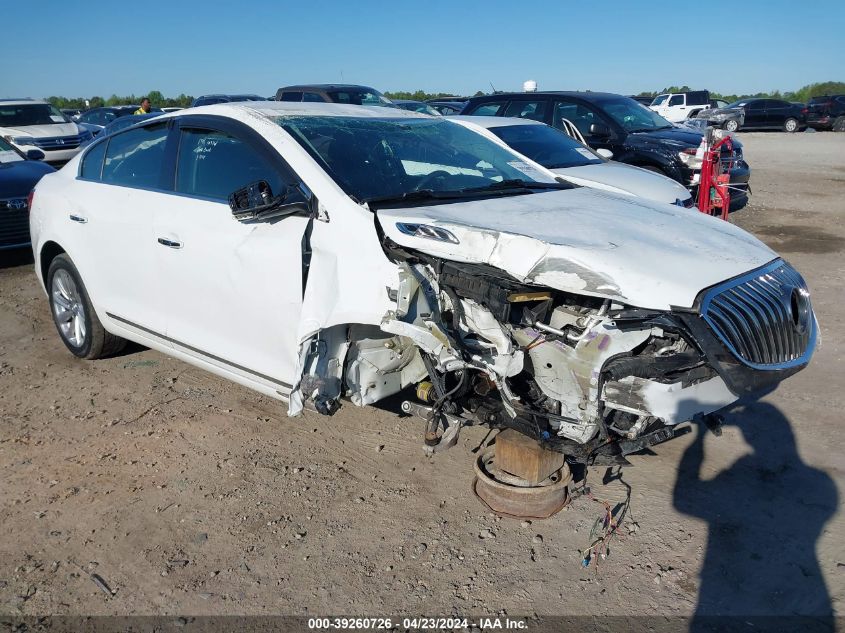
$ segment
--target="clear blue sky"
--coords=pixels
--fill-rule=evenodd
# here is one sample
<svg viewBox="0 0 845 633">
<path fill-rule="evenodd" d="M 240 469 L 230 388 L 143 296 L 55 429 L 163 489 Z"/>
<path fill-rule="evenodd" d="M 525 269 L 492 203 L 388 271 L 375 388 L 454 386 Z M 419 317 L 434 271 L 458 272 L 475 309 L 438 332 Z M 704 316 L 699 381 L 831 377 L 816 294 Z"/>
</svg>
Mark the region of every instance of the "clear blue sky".
<svg viewBox="0 0 845 633">
<path fill-rule="evenodd" d="M 167 96 L 216 92 L 273 94 L 279 86 L 300 82 L 344 82 L 368 84 L 381 90 L 420 90 L 469 94 L 481 89 L 518 90 L 526 79 L 536 79 L 540 89 L 587 89 L 631 93 L 684 84 L 730 94 L 795 89 L 812 82 L 845 79 L 845 0 L 740 0 L 599 2 L 463 0 L 350 0 L 344 1 L 196 0 L 0 0 L 0 18 L 8 45 L 0 59 L 0 96 L 108 96 L 159 90 Z"/>
</svg>

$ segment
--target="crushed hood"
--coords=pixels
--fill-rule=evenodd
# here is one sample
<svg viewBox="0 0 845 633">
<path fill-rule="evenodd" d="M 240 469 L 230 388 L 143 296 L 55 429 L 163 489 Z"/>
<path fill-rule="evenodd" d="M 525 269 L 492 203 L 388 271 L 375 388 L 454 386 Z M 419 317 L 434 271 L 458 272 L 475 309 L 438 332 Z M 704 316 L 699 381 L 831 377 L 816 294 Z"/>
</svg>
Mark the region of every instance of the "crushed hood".
<svg viewBox="0 0 845 633">
<path fill-rule="evenodd" d="M 632 306 L 655 309 L 692 307 L 700 290 L 764 265 L 778 256 L 752 235 L 729 223 L 691 210 L 585 188 L 409 208 L 379 209 L 376 214 L 386 235 L 398 244 L 449 260 L 489 264 L 525 282 L 570 292 L 614 299 Z M 450 231 L 459 243 L 406 234 L 396 224 L 427 224 Z"/>
</svg>

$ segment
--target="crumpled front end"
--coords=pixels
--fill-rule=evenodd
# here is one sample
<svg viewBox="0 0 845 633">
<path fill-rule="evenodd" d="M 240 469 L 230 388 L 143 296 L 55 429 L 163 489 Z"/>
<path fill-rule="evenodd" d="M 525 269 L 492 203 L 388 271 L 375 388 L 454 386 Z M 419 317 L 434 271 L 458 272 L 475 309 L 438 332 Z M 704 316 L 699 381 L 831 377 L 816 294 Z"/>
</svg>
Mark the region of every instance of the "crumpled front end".
<svg viewBox="0 0 845 633">
<path fill-rule="evenodd" d="M 707 224 L 696 236 L 670 236 L 674 242 L 688 242 L 700 250 L 719 240 L 746 248 L 723 257 L 718 266 L 690 267 L 687 251 L 687 270 L 645 269 L 643 261 L 632 259 L 624 272 L 622 254 L 634 254 L 637 248 L 621 239 L 603 244 L 594 231 L 592 243 L 575 246 L 529 236 L 499 233 L 420 218 L 394 217 L 381 223 L 383 252 L 397 266 L 397 279 L 386 289 L 391 303 L 378 325 L 341 325 L 323 330 L 303 352 L 302 394 L 313 399 L 321 413 L 332 413 L 341 395 L 360 405 L 371 404 L 415 385 L 417 398 L 405 402 L 402 408 L 427 420 L 426 442 L 435 451 L 454 443 L 461 425 L 478 424 L 513 428 L 581 461 L 613 460 L 674 436 L 676 424 L 718 411 L 744 395 L 768 389 L 807 364 L 816 345 L 818 328 L 805 282 L 795 270 L 738 229 Z M 675 248 L 662 259 L 683 264 L 681 248 Z"/>
</svg>

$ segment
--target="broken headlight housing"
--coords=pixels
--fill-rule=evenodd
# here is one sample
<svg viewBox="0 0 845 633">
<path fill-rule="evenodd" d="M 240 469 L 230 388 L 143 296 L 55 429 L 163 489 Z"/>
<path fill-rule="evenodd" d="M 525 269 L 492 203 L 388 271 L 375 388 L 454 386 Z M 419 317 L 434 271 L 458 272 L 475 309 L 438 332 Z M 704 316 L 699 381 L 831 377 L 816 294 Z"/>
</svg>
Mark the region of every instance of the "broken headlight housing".
<svg viewBox="0 0 845 633">
<path fill-rule="evenodd" d="M 702 158 L 697 155 L 698 148 L 687 148 L 677 153 L 680 159 L 688 168 L 695 170 L 701 169 L 702 165 Z"/>
</svg>

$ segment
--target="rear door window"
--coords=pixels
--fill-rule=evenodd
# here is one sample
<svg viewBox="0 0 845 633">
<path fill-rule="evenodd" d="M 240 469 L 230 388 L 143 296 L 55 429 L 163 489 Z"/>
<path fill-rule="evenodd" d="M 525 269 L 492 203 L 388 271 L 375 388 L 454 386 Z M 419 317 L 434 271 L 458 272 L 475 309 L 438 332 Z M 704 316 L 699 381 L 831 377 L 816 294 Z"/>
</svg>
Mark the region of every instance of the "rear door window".
<svg viewBox="0 0 845 633">
<path fill-rule="evenodd" d="M 503 115 L 503 116 L 508 117 L 526 118 L 538 121 L 543 121 L 545 116 L 546 104 L 544 100 L 518 100 L 510 102 Z"/>
<path fill-rule="evenodd" d="M 227 201 L 230 194 L 247 185 L 263 179 L 269 183 L 274 194 L 280 193 L 285 186 L 278 171 L 250 145 L 232 136 L 222 132 L 204 129 L 182 129 L 179 143 L 176 176 L 176 192 L 222 201 Z"/>
<path fill-rule="evenodd" d="M 486 102 L 478 105 L 467 114 L 479 116 L 497 116 L 504 106 L 506 102 L 502 101 L 497 102 Z"/>
<path fill-rule="evenodd" d="M 168 131 L 167 122 L 117 133 L 109 139 L 102 171 L 102 181 L 123 186 L 145 188 L 159 188 L 161 184 L 161 174 Z"/>
<path fill-rule="evenodd" d="M 309 92 L 304 92 L 302 100 L 304 102 L 325 102 L 325 100 L 319 93 Z"/>
</svg>

